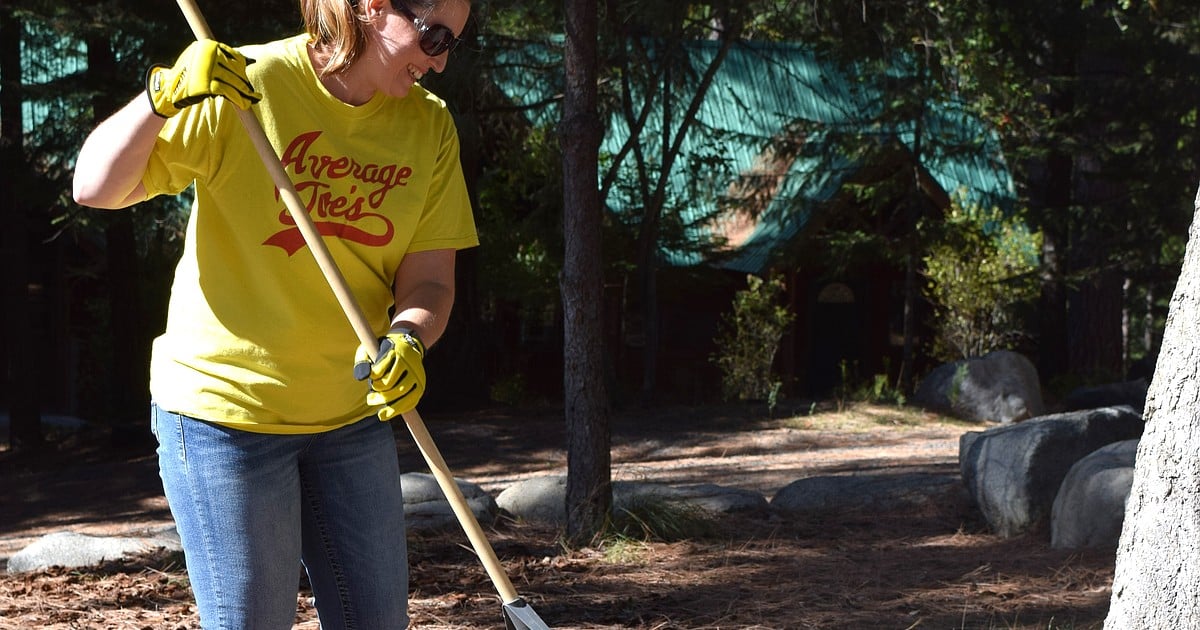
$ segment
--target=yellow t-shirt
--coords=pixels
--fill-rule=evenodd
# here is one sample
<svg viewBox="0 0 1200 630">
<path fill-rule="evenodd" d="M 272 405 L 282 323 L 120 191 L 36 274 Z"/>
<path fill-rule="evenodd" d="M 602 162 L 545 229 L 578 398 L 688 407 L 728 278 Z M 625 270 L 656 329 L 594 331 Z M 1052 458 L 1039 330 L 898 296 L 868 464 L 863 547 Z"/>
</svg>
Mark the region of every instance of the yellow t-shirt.
<svg viewBox="0 0 1200 630">
<path fill-rule="evenodd" d="M 331 430 L 367 416 L 366 385 L 352 378 L 357 338 L 241 125 L 234 107 L 223 99 L 208 99 L 169 120 L 160 134 L 143 180 L 149 195 L 178 194 L 195 181 L 195 200 L 187 227 L 183 254 L 176 270 L 165 333 L 155 341 L 151 369 L 151 394 L 158 405 L 171 411 L 255 432 L 289 434 Z M 248 75 L 265 100 L 254 109 L 324 241 L 374 330 L 381 334 L 388 329 L 394 274 L 406 252 L 473 247 L 479 243 L 460 166 L 457 134 L 444 102 L 417 85 L 403 100 L 379 94 L 362 106 L 349 106 L 326 92 L 307 57 L 307 35 L 240 49 L 253 60 Z"/>
</svg>

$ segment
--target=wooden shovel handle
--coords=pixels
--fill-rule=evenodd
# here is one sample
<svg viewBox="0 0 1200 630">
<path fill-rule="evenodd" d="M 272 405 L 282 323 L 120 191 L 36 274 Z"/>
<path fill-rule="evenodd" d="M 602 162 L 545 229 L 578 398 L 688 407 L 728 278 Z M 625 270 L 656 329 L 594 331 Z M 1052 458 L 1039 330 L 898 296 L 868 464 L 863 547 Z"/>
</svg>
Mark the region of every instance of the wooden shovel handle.
<svg viewBox="0 0 1200 630">
<path fill-rule="evenodd" d="M 365 315 L 354 297 L 289 177 L 283 167 L 274 148 L 266 136 L 261 124 L 250 109 L 235 108 L 261 160 L 314 257 L 361 342 L 367 346 L 373 360 L 377 351 L 378 341 Z M 215 39 L 204 17 L 193 0 L 177 0 L 179 5 L 197 39 Z"/>
<path fill-rule="evenodd" d="M 374 360 L 378 349 L 377 338 L 313 222 L 253 111 L 235 108 L 263 164 L 267 169 L 286 206 L 358 337 Z M 418 413 L 414 409 L 402 416 L 422 455 L 447 499 L 504 603 L 512 603 L 519 598 L 480 526 Z M 204 17 L 193 0 L 176 0 L 197 39 L 215 39 Z"/>
</svg>

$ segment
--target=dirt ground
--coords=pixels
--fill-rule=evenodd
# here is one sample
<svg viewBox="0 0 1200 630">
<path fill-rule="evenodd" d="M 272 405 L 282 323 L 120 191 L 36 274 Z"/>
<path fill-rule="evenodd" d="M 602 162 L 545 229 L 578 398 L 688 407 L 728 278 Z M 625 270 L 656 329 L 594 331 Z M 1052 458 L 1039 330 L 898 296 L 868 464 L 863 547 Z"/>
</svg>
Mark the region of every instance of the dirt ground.
<svg viewBox="0 0 1200 630">
<path fill-rule="evenodd" d="M 486 525 L 488 536 L 516 588 L 551 627 L 563 629 L 635 628 L 992 629 L 1100 629 L 1110 598 L 1115 549 L 1063 552 L 1051 549 L 1045 532 L 1012 539 L 993 537 L 968 505 L 947 505 L 925 510 L 792 516 L 720 517 L 704 535 L 675 541 L 612 540 L 584 549 L 567 549 L 555 529 L 502 519 Z M 612 418 L 613 478 L 682 484 L 711 483 L 759 491 L 768 499 L 790 482 L 810 475 L 913 471 L 957 472 L 957 442 L 962 433 L 983 428 L 912 410 L 858 405 L 845 410 L 799 407 L 767 419 L 765 409 L 746 407 L 671 408 L 619 413 Z M 84 434 L 58 440 L 52 452 L 34 457 L 0 450 L 0 560 L 51 531 L 128 535 L 171 524 L 150 452 L 113 452 L 103 435 Z M 61 569 L 22 575 L 0 574 L 0 629 L 184 629 L 198 626 L 180 555 L 161 553 L 87 570 Z M 428 427 L 454 474 L 496 492 L 521 478 L 566 470 L 562 412 L 537 409 L 426 417 Z M 414 629 L 503 628 L 494 588 L 458 530 L 447 532 L 410 532 L 411 612 Z M 402 425 L 396 427 L 404 470 L 427 470 Z M 319 627 L 302 584 L 295 628 Z"/>
</svg>

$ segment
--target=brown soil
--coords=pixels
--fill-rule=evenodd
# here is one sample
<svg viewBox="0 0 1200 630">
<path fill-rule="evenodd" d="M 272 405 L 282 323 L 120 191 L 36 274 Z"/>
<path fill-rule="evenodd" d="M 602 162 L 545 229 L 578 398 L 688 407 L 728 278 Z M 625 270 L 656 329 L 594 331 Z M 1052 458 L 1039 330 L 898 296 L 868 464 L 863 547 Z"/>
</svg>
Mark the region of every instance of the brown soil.
<svg viewBox="0 0 1200 630">
<path fill-rule="evenodd" d="M 515 587 L 552 628 L 623 628 L 1068 629 L 1100 628 L 1109 603 L 1114 561 L 1113 549 L 1067 552 L 1050 549 L 1045 532 L 1008 540 L 991 535 L 968 506 L 947 505 L 924 510 L 769 517 L 721 517 L 706 534 L 675 542 L 611 541 L 580 549 L 565 549 L 557 530 L 504 520 L 487 524 L 488 536 Z M 674 484 L 713 483 L 758 491 L 768 498 L 792 481 L 811 475 L 909 471 L 956 472 L 959 435 L 982 428 L 923 413 L 860 405 L 843 412 L 803 409 L 791 418 L 764 419 L 765 410 L 742 407 L 657 409 L 616 415 L 612 421 L 614 479 L 659 481 Z M 171 524 L 151 453 L 115 453 L 104 439 L 81 434 L 58 442 L 50 453 L 35 457 L 0 450 L 0 469 L 6 490 L 0 494 L 0 560 L 50 531 L 128 535 Z M 0 575 L 0 628 L 123 629 L 194 628 L 197 622 L 180 556 L 162 553 L 87 570 L 54 569 L 32 574 Z M 565 470 L 564 425 L 560 411 L 514 411 L 425 418 L 453 473 L 495 492 L 521 478 Z M 503 628 L 496 592 L 459 531 L 435 533 L 410 532 L 412 579 L 410 606 L 415 629 Z M 396 426 L 405 470 L 426 470 L 403 428 Z M 297 628 L 318 628 L 302 587 L 298 597 Z"/>
</svg>

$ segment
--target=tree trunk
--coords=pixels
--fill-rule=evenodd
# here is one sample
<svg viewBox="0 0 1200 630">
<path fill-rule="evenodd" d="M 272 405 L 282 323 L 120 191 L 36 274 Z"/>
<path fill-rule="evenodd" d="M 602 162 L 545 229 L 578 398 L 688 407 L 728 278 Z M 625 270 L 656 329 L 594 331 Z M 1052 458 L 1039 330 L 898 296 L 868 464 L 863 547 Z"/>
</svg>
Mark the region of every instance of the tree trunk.
<svg viewBox="0 0 1200 630">
<path fill-rule="evenodd" d="M 9 442 L 13 449 L 39 449 L 43 443 L 38 395 L 37 350 L 33 336 L 32 306 L 29 291 L 30 280 L 29 221 L 32 213 L 27 196 L 23 192 L 27 162 L 23 156 L 22 75 L 20 57 L 22 25 L 9 8 L 0 9 L 0 80 L 4 81 L 0 93 L 0 189 L 7 191 L 5 203 L 0 203 L 3 213 L 0 217 L 5 228 L 0 236 L 0 261 L 4 268 L 4 333 L 3 350 L 6 391 L 10 417 Z"/>
<path fill-rule="evenodd" d="M 141 287 L 143 279 L 140 269 L 132 213 L 129 209 L 106 216 L 108 223 L 105 229 L 106 253 L 106 280 L 109 304 L 109 331 L 113 354 L 113 360 L 110 366 L 109 419 L 113 427 L 114 446 L 133 446 L 137 441 L 137 433 L 144 428 L 144 417 L 149 407 L 148 379 L 150 342 L 145 321 Z M 141 439 L 150 439 L 147 429 Z"/>
<path fill-rule="evenodd" d="M 1067 275 L 1072 271 L 1068 257 L 1072 231 L 1076 184 L 1075 177 L 1076 164 L 1074 155 L 1063 147 L 1058 137 L 1074 137 L 1074 125 L 1069 122 L 1076 111 L 1077 99 L 1072 79 L 1078 76 L 1077 59 L 1082 43 L 1081 38 L 1066 38 L 1063 42 L 1055 38 L 1046 44 L 1048 49 L 1046 70 L 1061 80 L 1050 82 L 1053 87 L 1043 101 L 1048 117 L 1047 157 L 1035 179 L 1042 206 L 1040 228 L 1043 233 L 1042 263 L 1043 267 L 1037 344 L 1039 376 L 1044 384 L 1070 372 Z M 1049 12 L 1047 18 L 1055 32 L 1083 32 L 1079 12 L 1071 9 Z"/>
<path fill-rule="evenodd" d="M 905 281 L 902 328 L 903 335 L 902 358 L 896 383 L 897 388 L 906 394 L 914 392 L 916 345 L 916 307 L 921 288 L 917 276 L 918 255 L 914 244 L 910 243 L 905 258 Z"/>
<path fill-rule="evenodd" d="M 564 58 L 566 86 L 559 140 L 563 151 L 564 232 L 565 254 L 561 282 L 564 322 L 564 410 L 567 429 L 567 539 L 576 544 L 590 542 L 603 527 L 609 515 L 612 500 L 611 479 L 610 430 L 604 383 L 602 329 L 603 282 L 601 244 L 601 208 L 598 190 L 598 152 L 602 131 L 597 110 L 597 43 L 598 17 L 596 0 L 565 0 L 566 45 Z"/>
<path fill-rule="evenodd" d="M 149 406 L 148 378 L 151 333 L 148 329 L 142 290 L 145 282 L 137 253 L 137 243 L 132 208 L 105 216 L 106 263 L 105 282 L 108 289 L 109 333 L 113 356 L 108 375 L 107 421 L 112 425 L 114 446 L 123 448 L 145 445 L 151 437 L 143 422 Z M 89 85 L 103 86 L 116 84 L 117 70 L 115 56 L 106 37 L 95 36 L 87 38 Z M 116 109 L 118 103 L 103 90 L 99 90 L 92 104 L 97 121 Z"/>
<path fill-rule="evenodd" d="M 1132 489 L 1129 497 L 1118 552 L 1110 609 L 1104 627 L 1110 630 L 1137 628 L 1200 628 L 1200 602 L 1195 595 L 1200 578 L 1200 462 L 1195 455 L 1200 439 L 1200 415 L 1196 412 L 1200 394 L 1200 380 L 1196 374 L 1196 358 L 1200 346 L 1200 258 L 1200 198 L 1199 194 L 1181 274 L 1171 303 L 1161 352 L 1146 404 L 1146 429 L 1138 448 Z"/>
<path fill-rule="evenodd" d="M 1122 304 L 1122 279 L 1118 273 L 1111 271 L 1103 271 L 1089 275 L 1069 297 L 1068 319 L 1071 323 L 1068 330 L 1070 374 L 1088 377 L 1095 382 L 1116 381 L 1122 378 L 1121 316 Z"/>
<path fill-rule="evenodd" d="M 653 404 L 656 395 L 660 337 L 657 278 L 658 274 L 657 249 L 657 240 L 652 243 L 653 252 L 639 258 L 638 271 L 640 291 L 640 303 L 643 338 L 641 403 L 645 405 Z"/>
<path fill-rule="evenodd" d="M 1045 190 L 1043 223 L 1040 227 L 1043 233 L 1042 262 L 1042 274 L 1037 345 L 1039 354 L 1037 363 L 1039 374 L 1044 383 L 1069 372 L 1069 352 L 1067 318 L 1067 293 L 1064 280 L 1066 260 L 1065 253 L 1067 239 L 1066 235 L 1070 202 L 1072 160 L 1069 155 L 1054 151 L 1048 161 L 1045 178 L 1042 183 Z"/>
</svg>

